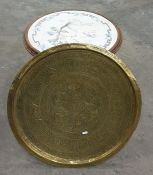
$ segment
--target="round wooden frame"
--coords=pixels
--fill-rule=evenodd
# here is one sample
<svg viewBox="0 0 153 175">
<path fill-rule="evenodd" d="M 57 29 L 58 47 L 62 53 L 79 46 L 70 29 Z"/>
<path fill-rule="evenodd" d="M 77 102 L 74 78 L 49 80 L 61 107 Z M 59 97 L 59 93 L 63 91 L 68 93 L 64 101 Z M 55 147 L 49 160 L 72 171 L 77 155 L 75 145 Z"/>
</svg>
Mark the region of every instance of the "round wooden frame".
<svg viewBox="0 0 153 175">
<path fill-rule="evenodd" d="M 33 47 L 30 43 L 28 39 L 28 32 L 32 24 L 39 19 L 39 18 L 33 22 L 29 24 L 23 33 L 23 42 L 26 49 L 30 54 L 34 56 L 35 55 L 39 53 L 40 51 Z M 105 18 L 112 23 L 115 27 L 117 31 L 118 35 L 117 40 L 113 47 L 112 47 L 108 50 L 114 53 L 116 53 L 119 49 L 121 46 L 123 40 L 123 36 L 121 31 L 112 21 L 107 18 L 103 16 L 101 17 L 104 17 Z M 42 15 L 40 18 L 43 17 Z M 98 14 L 99 15 L 101 16 L 102 15 Z M 46 16 L 45 14 L 44 16 Z"/>
</svg>

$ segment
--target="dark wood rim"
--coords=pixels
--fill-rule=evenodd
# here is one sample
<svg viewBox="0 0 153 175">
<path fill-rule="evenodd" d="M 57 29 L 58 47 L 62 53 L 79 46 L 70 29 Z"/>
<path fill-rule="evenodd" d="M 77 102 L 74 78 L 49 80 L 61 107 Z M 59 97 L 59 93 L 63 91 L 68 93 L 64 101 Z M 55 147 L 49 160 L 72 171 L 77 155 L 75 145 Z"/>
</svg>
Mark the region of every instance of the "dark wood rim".
<svg viewBox="0 0 153 175">
<path fill-rule="evenodd" d="M 33 47 L 30 43 L 28 39 L 28 32 L 33 23 L 42 17 L 43 17 L 42 15 L 41 17 L 37 18 L 38 19 L 28 25 L 24 32 L 23 33 L 23 42 L 26 49 L 30 54 L 34 56 L 35 55 L 39 53 L 40 53 L 40 51 Z M 91 12 L 88 13 L 93 13 L 103 17 L 105 18 L 112 23 L 115 27 L 117 31 L 118 35 L 116 43 L 113 46 L 108 50 L 114 53 L 116 53 L 120 48 L 123 40 L 123 36 L 121 30 L 110 20 L 104 16 L 101 15 L 97 13 Z M 74 10 L 69 10 L 70 11 L 76 11 Z M 69 11 L 67 10 L 65 10 L 65 11 Z M 57 12 L 52 12 L 55 13 Z M 78 9 L 77 11 L 79 11 Z M 50 14 L 46 14 L 48 15 Z M 45 15 L 46 16 L 45 14 L 44 17 Z"/>
</svg>

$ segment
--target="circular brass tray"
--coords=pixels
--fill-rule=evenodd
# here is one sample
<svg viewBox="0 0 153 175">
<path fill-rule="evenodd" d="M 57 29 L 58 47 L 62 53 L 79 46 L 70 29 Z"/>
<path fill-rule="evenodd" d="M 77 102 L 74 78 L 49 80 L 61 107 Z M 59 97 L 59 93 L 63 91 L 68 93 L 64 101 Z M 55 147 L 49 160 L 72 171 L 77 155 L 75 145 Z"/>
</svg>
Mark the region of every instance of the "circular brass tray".
<svg viewBox="0 0 153 175">
<path fill-rule="evenodd" d="M 24 66 L 13 82 L 8 97 L 8 114 L 11 127 L 15 135 L 19 141 L 27 150 L 37 157 L 49 163 L 72 166 L 79 166 L 94 163 L 99 160 L 103 160 L 109 157 L 118 151 L 127 141 L 136 127 L 139 117 L 141 102 L 140 92 L 133 75 L 123 62 L 113 54 L 103 49 L 99 49 L 90 45 L 70 44 L 72 45 L 63 45 L 49 49 L 37 55 Z"/>
</svg>

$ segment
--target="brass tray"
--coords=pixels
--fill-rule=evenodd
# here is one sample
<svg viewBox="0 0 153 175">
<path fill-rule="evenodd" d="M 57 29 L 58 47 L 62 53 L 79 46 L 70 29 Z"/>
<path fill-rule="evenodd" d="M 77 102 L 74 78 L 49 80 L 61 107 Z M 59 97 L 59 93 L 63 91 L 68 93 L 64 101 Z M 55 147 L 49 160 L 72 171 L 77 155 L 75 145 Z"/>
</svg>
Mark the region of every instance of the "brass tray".
<svg viewBox="0 0 153 175">
<path fill-rule="evenodd" d="M 11 127 L 18 141 L 31 153 L 35 156 L 49 163 L 71 166 L 78 166 L 90 164 L 108 158 L 119 150 L 127 141 L 136 127 L 139 119 L 141 104 L 141 100 L 140 91 L 137 85 L 134 77 L 130 70 L 126 67 L 124 63 L 113 54 L 108 51 L 89 45 L 69 44 L 52 48 L 37 55 L 24 66 L 13 82 L 9 92 L 8 101 L 8 114 Z"/>
</svg>

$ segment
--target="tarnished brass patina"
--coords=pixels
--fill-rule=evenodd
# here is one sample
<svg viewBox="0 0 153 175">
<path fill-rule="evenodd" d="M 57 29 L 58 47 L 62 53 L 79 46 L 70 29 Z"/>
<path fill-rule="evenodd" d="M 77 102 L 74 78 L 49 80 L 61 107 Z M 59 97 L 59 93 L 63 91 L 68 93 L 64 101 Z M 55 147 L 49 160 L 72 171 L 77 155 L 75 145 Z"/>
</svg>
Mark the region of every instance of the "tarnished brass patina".
<svg viewBox="0 0 153 175">
<path fill-rule="evenodd" d="M 135 79 L 130 70 L 126 67 L 124 63 L 113 54 L 103 49 L 99 49 L 94 46 L 75 44 L 63 45 L 52 48 L 37 55 L 25 65 L 15 79 L 11 86 L 8 98 L 8 114 L 11 127 L 15 135 L 21 144 L 30 152 L 37 157 L 49 163 L 56 163 L 61 165 L 78 166 L 94 163 L 100 160 L 104 160 L 118 151 L 127 141 L 136 127 L 138 122 L 141 105 L 141 101 L 140 92 Z"/>
</svg>

